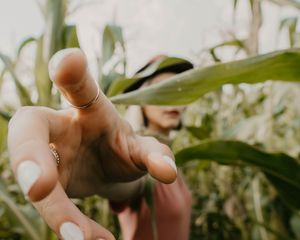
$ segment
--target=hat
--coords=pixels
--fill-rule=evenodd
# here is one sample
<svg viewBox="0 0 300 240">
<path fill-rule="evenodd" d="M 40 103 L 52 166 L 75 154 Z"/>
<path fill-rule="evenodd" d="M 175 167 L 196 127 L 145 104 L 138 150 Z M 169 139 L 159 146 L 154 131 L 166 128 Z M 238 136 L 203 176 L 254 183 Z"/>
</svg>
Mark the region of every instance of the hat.
<svg viewBox="0 0 300 240">
<path fill-rule="evenodd" d="M 169 57 L 165 55 L 158 55 L 151 59 L 146 65 L 141 68 L 130 78 L 124 78 L 118 79 L 112 83 L 108 91 L 108 96 L 113 96 L 122 93 L 133 91 L 141 87 L 145 82 L 162 73 L 174 73 L 176 74 L 184 72 L 193 68 L 194 67 L 192 63 L 182 58 L 174 57 Z"/>
<path fill-rule="evenodd" d="M 184 72 L 188 70 L 193 69 L 193 64 L 187 60 L 181 58 L 173 57 L 169 57 L 165 55 L 158 55 L 151 59 L 146 65 L 141 68 L 136 72 L 135 76 L 141 76 L 134 83 L 124 90 L 124 93 L 128 92 L 133 91 L 141 87 L 147 80 L 152 79 L 156 76 L 162 73 L 173 73 L 178 74 Z"/>
</svg>

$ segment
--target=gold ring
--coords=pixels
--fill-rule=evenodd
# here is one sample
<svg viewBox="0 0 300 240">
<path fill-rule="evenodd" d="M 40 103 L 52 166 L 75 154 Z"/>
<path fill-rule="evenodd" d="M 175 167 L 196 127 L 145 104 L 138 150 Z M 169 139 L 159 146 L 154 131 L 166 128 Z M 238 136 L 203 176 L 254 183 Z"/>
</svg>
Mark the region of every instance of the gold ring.
<svg viewBox="0 0 300 240">
<path fill-rule="evenodd" d="M 60 161 L 60 157 L 58 153 L 53 144 L 49 144 L 49 147 L 51 152 L 55 159 L 57 166 L 59 165 Z"/>
<path fill-rule="evenodd" d="M 99 98 L 100 94 L 100 88 L 101 87 L 97 86 L 97 90 L 98 88 L 96 96 L 89 102 L 80 106 L 76 106 L 69 102 L 68 102 L 70 106 L 71 106 L 77 109 L 85 109 L 89 107 L 95 103 Z"/>
</svg>

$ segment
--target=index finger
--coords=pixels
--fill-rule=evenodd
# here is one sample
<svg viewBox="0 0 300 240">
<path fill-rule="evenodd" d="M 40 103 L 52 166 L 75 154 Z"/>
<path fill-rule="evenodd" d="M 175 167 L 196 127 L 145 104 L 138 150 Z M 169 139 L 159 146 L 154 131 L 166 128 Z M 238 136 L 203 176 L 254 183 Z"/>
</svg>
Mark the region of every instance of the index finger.
<svg viewBox="0 0 300 240">
<path fill-rule="evenodd" d="M 49 75 L 52 81 L 56 84 L 60 91 L 66 98 L 73 107 L 86 111 L 91 110 L 98 110 L 108 106 L 108 107 L 112 107 L 110 103 L 98 86 L 98 84 L 94 80 L 89 72 L 86 58 L 84 54 L 80 49 L 75 48 L 71 48 L 58 51 L 51 59 L 49 63 Z"/>
</svg>

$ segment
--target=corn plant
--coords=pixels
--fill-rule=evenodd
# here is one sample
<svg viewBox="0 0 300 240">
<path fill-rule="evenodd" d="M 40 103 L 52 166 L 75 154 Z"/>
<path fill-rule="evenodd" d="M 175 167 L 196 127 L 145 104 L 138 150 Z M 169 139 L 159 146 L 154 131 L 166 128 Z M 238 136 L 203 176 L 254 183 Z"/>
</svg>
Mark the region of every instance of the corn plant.
<svg viewBox="0 0 300 240">
<path fill-rule="evenodd" d="M 161 83 L 129 93 L 114 96 L 110 99 L 115 103 L 144 105 L 148 104 L 157 105 L 173 105 L 190 104 L 206 94 L 221 88 L 224 84 L 235 84 L 246 83 L 250 84 L 262 82 L 270 79 L 274 80 L 294 82 L 298 82 L 300 78 L 299 65 L 299 50 L 295 49 L 280 51 L 231 62 L 218 64 L 203 68 L 195 69 L 173 77 Z M 262 171 L 268 180 L 273 186 L 282 200 L 295 214 L 295 219 L 297 218 L 299 210 L 300 195 L 299 182 L 296 182 L 300 175 L 300 166 L 298 160 L 283 153 L 275 154 L 266 152 L 242 142 L 236 141 L 210 141 L 200 142 L 200 145 L 190 146 L 179 151 L 176 156 L 179 165 L 198 159 L 204 163 L 211 159 L 221 164 L 243 166 L 254 166 Z M 201 129 L 197 132 L 194 126 L 194 133 L 204 139 L 206 133 Z M 282 235 L 275 232 L 271 229 L 267 228 L 268 231 L 273 233 L 277 237 Z M 255 221 L 260 227 L 265 223 Z M 122 81 L 126 87 L 128 82 Z"/>
<path fill-rule="evenodd" d="M 1 75 L 0 85 L 4 81 L 4 77 L 10 77 L 15 85 L 20 105 L 42 105 L 57 108 L 60 103 L 60 99 L 57 93 L 53 94 L 52 83 L 49 78 L 48 73 L 48 62 L 53 54 L 60 49 L 72 47 L 79 47 L 75 26 L 65 24 L 65 20 L 67 8 L 67 0 L 48 0 L 42 8 L 42 12 L 44 16 L 45 26 L 45 32 L 38 38 L 28 38 L 21 43 L 17 51 L 14 59 L 0 53 L 0 58 L 4 65 Z M 25 204 L 17 187 L 12 181 L 11 172 L 7 172 L 7 158 L 5 148 L 7 123 L 15 109 L 5 105 L 2 108 L 0 113 L 1 117 L 0 124 L 0 162 L 2 174 L 0 180 L 0 197 L 2 216 L 0 214 L 0 234 L 1 238 L 10 239 L 21 235 L 25 239 L 55 239 L 54 235 L 50 232 L 43 221 L 38 217 L 36 212 L 31 205 Z M 22 79 L 17 73 L 16 68 L 23 50 L 27 45 L 33 43 L 36 45 L 35 65 L 33 71 L 33 76 L 35 80 L 35 89 L 30 89 L 24 85 Z M 33 91 L 37 93 L 38 97 L 34 102 L 31 96 Z M 10 186 L 14 186 L 13 190 Z"/>
<path fill-rule="evenodd" d="M 257 54 L 258 45 L 257 34 L 261 22 L 253 19 L 249 39 L 227 41 L 209 49 L 216 63 L 207 67 L 199 67 L 171 78 L 159 84 L 128 93 L 122 94 L 124 90 L 143 77 L 148 76 L 158 69 L 179 60 L 175 58 L 170 58 L 162 62 L 155 63 L 150 69 L 130 78 L 126 74 L 126 50 L 121 28 L 113 25 L 107 26 L 103 33 L 102 52 L 98 59 L 99 67 L 98 82 L 102 89 L 116 105 L 121 104 L 128 105 L 132 104 L 141 105 L 149 104 L 160 105 L 183 105 L 196 103 L 188 107 L 186 118 L 190 118 L 190 125 L 179 133 L 174 142 L 174 148 L 178 165 L 182 166 L 190 185 L 195 186 L 194 192 L 197 201 L 194 208 L 197 217 L 192 229 L 191 239 L 205 238 L 210 239 L 287 239 L 300 238 L 299 228 L 300 222 L 299 212 L 300 206 L 300 171 L 299 160 L 291 146 L 295 147 L 295 142 L 289 143 L 280 129 L 294 129 L 292 139 L 299 137 L 299 114 L 292 115 L 287 122 L 282 122 L 282 116 L 293 114 L 292 100 L 287 101 L 287 91 L 282 93 L 275 105 L 273 97 L 269 108 L 264 107 L 267 96 L 260 87 L 256 93 L 257 98 L 250 102 L 250 97 L 246 92 L 239 88 L 239 84 L 252 84 L 263 83 L 269 80 L 276 81 L 281 89 L 291 82 L 298 83 L 300 78 L 300 49 L 289 49 L 261 55 Z M 15 59 L 11 59 L 7 56 L 0 54 L 4 67 L 0 74 L 0 86 L 5 76 L 10 76 L 16 87 L 20 105 L 42 105 L 58 108 L 60 104 L 60 97 L 53 88 L 47 72 L 48 61 L 55 52 L 63 48 L 79 46 L 75 26 L 66 26 L 65 21 L 68 1 L 48 0 L 42 8 L 45 18 L 45 33 L 40 37 L 26 39 L 18 48 Z M 5 149 L 7 122 L 14 110 L 9 106 L 3 106 L 0 113 L 0 203 L 0 239 L 15 239 L 21 236 L 25 239 L 55 239 L 54 235 L 47 228 L 30 205 L 26 204 L 12 179 L 11 172 L 7 170 L 7 155 Z M 16 72 L 19 57 L 27 44 L 36 44 L 36 51 L 34 75 L 35 81 L 34 90 L 25 85 Z M 109 216 L 107 203 L 95 197 L 78 202 L 80 209 L 108 226 L 114 221 Z M 276 136 L 282 136 L 279 146 L 269 144 L 265 138 L 259 142 L 255 136 L 259 118 L 264 118 L 266 109 L 271 110 L 266 116 L 272 124 L 270 131 L 276 132 Z M 225 46 L 234 46 L 252 56 L 241 60 L 223 63 L 214 50 Z M 263 200 L 281 209 L 288 216 L 274 228 L 275 211 L 270 210 L 269 222 L 262 216 L 262 206 L 267 207 Z M 296 45 L 295 36 L 295 21 L 285 20 L 281 28 L 288 27 L 291 38 L 291 45 Z M 251 1 L 253 17 L 260 13 L 260 1 Z M 235 90 L 231 97 L 225 95 L 221 87 L 231 85 Z M 273 0 L 279 4 L 291 4 L 297 8 L 297 2 L 290 0 L 283 1 Z M 36 102 L 31 98 L 33 90 L 38 96 Z M 230 214 L 233 208 L 239 209 L 239 214 Z M 99 208 L 108 214 L 99 215 Z M 249 207 L 253 210 L 250 214 L 246 213 Z M 249 195 L 252 199 L 253 204 L 249 204 Z M 220 118 L 219 111 L 226 116 Z M 236 100 L 238 95 L 243 100 Z M 244 129 L 251 129 L 246 134 Z M 235 9 L 238 1 L 234 1 Z M 204 196 L 201 192 L 209 193 Z M 228 101 L 221 101 L 226 97 Z M 225 186 L 225 182 L 232 186 Z"/>
</svg>

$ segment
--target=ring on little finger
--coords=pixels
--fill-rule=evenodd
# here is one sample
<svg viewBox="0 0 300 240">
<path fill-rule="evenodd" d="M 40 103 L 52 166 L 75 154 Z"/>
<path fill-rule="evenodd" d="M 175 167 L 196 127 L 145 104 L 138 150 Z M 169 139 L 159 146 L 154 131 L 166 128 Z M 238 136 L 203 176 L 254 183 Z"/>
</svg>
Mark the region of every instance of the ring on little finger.
<svg viewBox="0 0 300 240">
<path fill-rule="evenodd" d="M 52 154 L 56 162 L 56 165 L 59 166 L 60 160 L 60 156 L 55 148 L 56 147 L 52 144 L 49 144 L 49 147 Z"/>
</svg>

